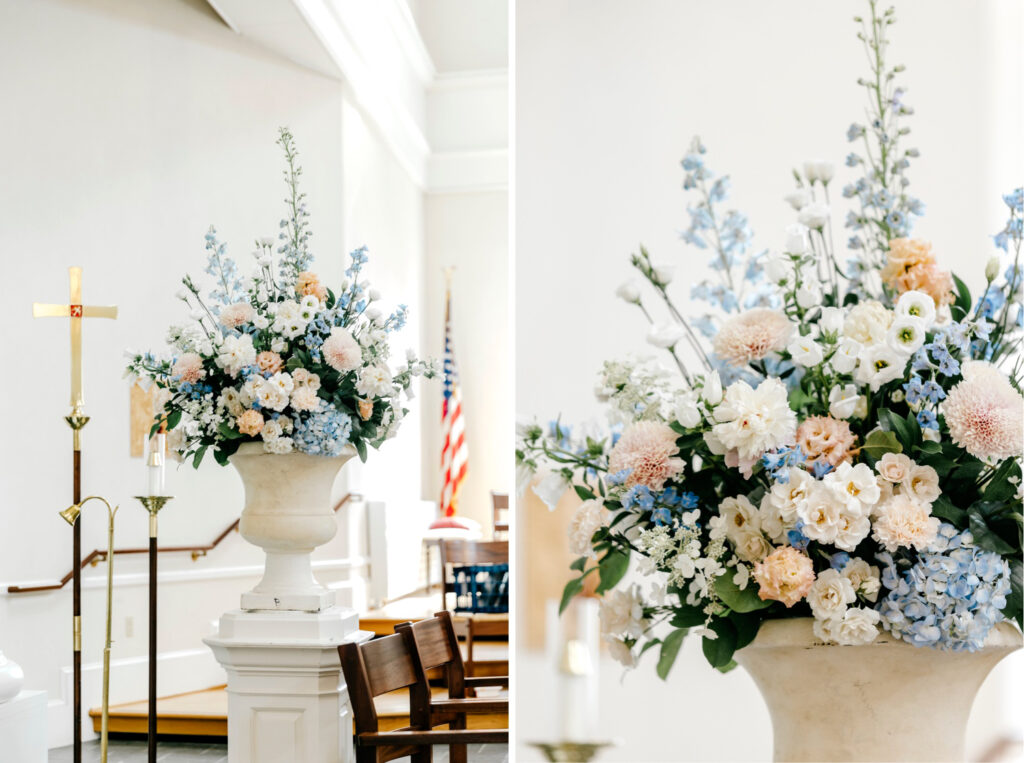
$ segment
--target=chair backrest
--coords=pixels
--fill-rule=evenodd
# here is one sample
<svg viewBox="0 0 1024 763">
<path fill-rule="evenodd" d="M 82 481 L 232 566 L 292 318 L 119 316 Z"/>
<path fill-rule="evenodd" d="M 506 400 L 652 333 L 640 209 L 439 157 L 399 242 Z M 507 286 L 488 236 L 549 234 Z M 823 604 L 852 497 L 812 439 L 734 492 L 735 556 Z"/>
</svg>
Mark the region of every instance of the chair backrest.
<svg viewBox="0 0 1024 763">
<path fill-rule="evenodd" d="M 498 533 L 507 533 L 509 529 L 509 498 L 508 493 L 491 491 L 492 505 L 492 519 L 493 531 L 496 538 Z"/>
<path fill-rule="evenodd" d="M 439 543 L 441 566 L 441 585 L 442 607 L 448 609 L 448 601 L 447 594 L 455 590 L 454 586 L 449 580 L 449 565 L 504 564 L 509 564 L 509 541 L 481 541 L 457 539 L 442 539 Z"/>
<path fill-rule="evenodd" d="M 451 698 L 462 698 L 465 694 L 465 667 L 450 613 L 446 611 L 439 611 L 431 618 L 413 623 L 409 622 L 396 625 L 395 632 L 406 639 L 407 646 L 412 655 L 418 678 L 426 681 L 426 671 L 438 668 L 445 668 L 447 675 L 447 687 Z"/>
<path fill-rule="evenodd" d="M 378 732 L 378 719 L 373 698 L 406 687 L 410 687 L 410 697 L 418 691 L 430 691 L 421 680 L 408 640 L 398 633 L 360 644 L 343 644 L 339 646 L 339 654 L 353 710 L 357 733 Z M 416 720 L 411 717 L 411 726 L 417 727 Z"/>
</svg>

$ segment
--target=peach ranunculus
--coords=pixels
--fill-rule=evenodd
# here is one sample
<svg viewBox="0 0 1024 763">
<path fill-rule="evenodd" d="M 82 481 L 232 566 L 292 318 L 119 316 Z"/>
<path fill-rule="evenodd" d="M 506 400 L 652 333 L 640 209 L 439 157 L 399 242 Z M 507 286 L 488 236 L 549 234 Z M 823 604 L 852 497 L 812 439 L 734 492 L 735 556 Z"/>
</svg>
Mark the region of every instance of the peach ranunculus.
<svg viewBox="0 0 1024 763">
<path fill-rule="evenodd" d="M 630 470 L 625 483 L 628 488 L 641 483 L 655 491 L 660 491 L 667 480 L 675 477 L 683 471 L 684 463 L 678 454 L 676 443 L 677 435 L 669 426 L 658 422 L 642 421 L 633 424 L 626 429 L 609 454 L 609 473 L 613 474 L 626 470 Z"/>
<path fill-rule="evenodd" d="M 360 399 L 358 401 L 358 410 L 360 417 L 364 422 L 371 418 L 373 411 L 373 401 L 369 399 Z"/>
<path fill-rule="evenodd" d="M 205 374 L 203 367 L 202 359 L 197 353 L 186 353 L 178 358 L 171 370 L 172 375 L 179 377 L 181 382 L 194 383 L 203 377 Z"/>
<path fill-rule="evenodd" d="M 258 354 L 256 360 L 256 365 L 261 372 L 267 372 L 274 374 L 281 370 L 283 363 L 281 356 L 278 353 L 269 351 L 263 351 Z"/>
<path fill-rule="evenodd" d="M 850 460 L 857 451 L 856 445 L 857 439 L 851 430 L 848 422 L 827 416 L 810 416 L 796 429 L 796 441 L 806 455 L 808 463 L 825 462 L 835 467 L 844 462 Z"/>
<path fill-rule="evenodd" d="M 811 589 L 815 580 L 812 561 L 807 555 L 790 546 L 785 546 L 776 549 L 761 561 L 754 565 L 753 576 L 759 586 L 758 596 L 763 600 L 776 600 L 782 602 L 788 608 L 803 599 Z"/>
<path fill-rule="evenodd" d="M 263 428 L 264 424 L 264 419 L 261 413 L 253 409 L 247 409 L 243 414 L 236 419 L 236 424 L 240 433 L 247 435 L 254 436 L 259 434 Z"/>
<path fill-rule="evenodd" d="M 931 249 L 931 243 L 918 239 L 896 238 L 889 241 L 889 250 L 886 263 L 881 272 L 881 278 L 887 285 L 899 294 L 909 291 L 920 291 L 932 297 L 937 306 L 949 304 L 953 301 L 953 281 L 950 272 L 939 268 Z"/>
<path fill-rule="evenodd" d="M 296 285 L 296 291 L 299 296 L 313 296 L 322 301 L 326 299 L 327 295 L 327 288 L 319 281 L 319 277 L 316 274 L 309 271 L 303 271 L 298 274 Z"/>
</svg>

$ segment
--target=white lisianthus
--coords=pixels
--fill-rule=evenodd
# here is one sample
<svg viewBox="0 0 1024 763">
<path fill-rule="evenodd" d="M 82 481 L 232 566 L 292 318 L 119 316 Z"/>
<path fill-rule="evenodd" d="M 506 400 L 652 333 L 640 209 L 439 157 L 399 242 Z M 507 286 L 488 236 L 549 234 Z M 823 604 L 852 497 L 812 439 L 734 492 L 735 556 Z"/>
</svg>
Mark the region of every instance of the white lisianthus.
<svg viewBox="0 0 1024 763">
<path fill-rule="evenodd" d="M 829 391 L 829 414 L 838 419 L 848 419 L 856 414 L 862 402 L 866 403 L 863 396 L 859 395 L 857 386 L 853 384 L 837 385 Z"/>
<path fill-rule="evenodd" d="M 276 304 L 275 318 L 271 327 L 274 332 L 288 339 L 295 339 L 304 332 L 309 319 L 303 317 L 303 307 L 297 302 L 293 300 L 285 300 Z"/>
<path fill-rule="evenodd" d="M 796 301 L 799 306 L 806 310 L 820 304 L 822 297 L 822 291 L 819 283 L 814 280 L 806 279 L 797 290 L 795 296 Z"/>
<path fill-rule="evenodd" d="M 830 214 L 830 210 L 828 205 L 818 202 L 811 202 L 802 208 L 799 213 L 798 218 L 799 222 L 811 229 L 821 230 L 829 220 Z"/>
<path fill-rule="evenodd" d="M 667 286 L 672 282 L 674 275 L 675 267 L 670 265 L 663 264 L 661 265 L 656 265 L 652 267 L 652 274 L 657 284 L 661 286 Z"/>
<path fill-rule="evenodd" d="M 711 431 L 727 449 L 736 451 L 740 460 L 744 462 L 759 458 L 764 452 L 794 440 L 796 427 L 796 415 L 789 406 L 787 390 L 784 383 L 776 378 L 767 378 L 755 389 L 744 381 L 737 381 L 727 388 L 722 402 L 714 411 L 715 423 Z"/>
<path fill-rule="evenodd" d="M 364 397 L 387 397 L 394 391 L 392 377 L 388 368 L 382 364 L 364 367 L 359 373 L 356 389 L 358 393 Z"/>
<path fill-rule="evenodd" d="M 894 321 L 889 330 L 886 339 L 888 346 L 897 352 L 907 356 L 911 355 L 925 343 L 927 326 L 921 319 L 908 316 L 898 316 Z"/>
<path fill-rule="evenodd" d="M 252 323 L 254 327 L 260 330 L 264 330 L 268 328 L 270 324 L 269 320 L 265 316 L 261 314 L 257 313 L 255 317 L 253 318 Z"/>
<path fill-rule="evenodd" d="M 838 335 L 842 330 L 845 319 L 845 312 L 842 308 L 836 307 L 823 307 L 821 313 L 821 315 L 818 321 L 818 325 L 822 333 Z"/>
<path fill-rule="evenodd" d="M 681 325 L 673 321 L 652 325 L 646 337 L 648 342 L 655 347 L 667 349 L 674 347 L 685 334 L 685 331 Z"/>
<path fill-rule="evenodd" d="M 255 363 L 256 357 L 256 352 L 253 345 L 252 336 L 248 334 L 237 335 L 230 335 L 225 338 L 215 362 L 231 376 L 237 376 L 241 369 Z"/>
<path fill-rule="evenodd" d="M 706 376 L 701 394 L 701 398 L 709 405 L 717 405 L 723 399 L 723 390 L 720 375 L 716 369 Z"/>
<path fill-rule="evenodd" d="M 843 338 L 839 343 L 835 351 L 830 360 L 831 365 L 836 372 L 844 374 L 852 373 L 856 367 L 859 355 L 863 348 L 861 344 L 855 340 L 848 338 Z"/>
<path fill-rule="evenodd" d="M 698 426 L 702 420 L 701 412 L 698 406 L 698 400 L 695 394 L 691 393 L 686 393 L 679 398 L 675 407 L 675 417 L 679 424 L 687 428 L 693 428 Z"/>
<path fill-rule="evenodd" d="M 792 358 L 793 362 L 801 366 L 808 368 L 814 367 L 822 363 L 824 357 L 822 348 L 815 340 L 808 336 L 803 336 L 797 338 L 786 347 Z"/>
<path fill-rule="evenodd" d="M 570 522 L 568 530 L 570 552 L 578 556 L 583 555 L 595 559 L 597 555 L 591 544 L 591 538 L 599 529 L 607 525 L 610 516 L 602 501 L 593 499 L 582 502 Z"/>
<path fill-rule="evenodd" d="M 817 181 L 827 184 L 834 178 L 835 167 L 832 162 L 818 160 L 805 162 L 803 166 L 805 178 L 812 184 Z"/>
<path fill-rule="evenodd" d="M 631 279 L 622 283 L 616 290 L 615 294 L 628 303 L 635 304 L 639 304 L 641 295 L 640 290 L 635 280 Z"/>
<path fill-rule="evenodd" d="M 800 255 L 805 253 L 809 250 L 808 231 L 807 226 L 798 223 L 787 226 L 785 233 L 785 251 L 791 254 Z"/>
<path fill-rule="evenodd" d="M 764 266 L 764 271 L 768 279 L 773 283 L 777 284 L 789 280 L 793 273 L 793 262 L 785 255 L 776 255 L 768 258 Z"/>
<path fill-rule="evenodd" d="M 859 364 L 856 374 L 856 379 L 863 384 L 868 384 L 873 392 L 877 392 L 880 387 L 889 382 L 902 377 L 907 363 L 906 356 L 895 351 L 886 345 L 880 344 L 863 349 L 859 357 Z"/>
<path fill-rule="evenodd" d="M 806 598 L 815 618 L 821 620 L 842 616 L 850 604 L 856 602 L 856 594 L 850 580 L 842 575 L 836 569 L 828 569 L 818 574 Z"/>
<path fill-rule="evenodd" d="M 643 603 L 639 596 L 638 589 L 635 585 L 627 589 L 614 589 L 607 592 L 601 600 L 599 614 L 601 625 L 602 634 L 608 636 L 629 636 L 633 638 L 641 638 L 649 622 L 643 616 Z"/>
<path fill-rule="evenodd" d="M 792 206 L 795 211 L 799 211 L 810 202 L 810 196 L 806 191 L 798 190 L 784 196 L 784 200 Z"/>
<path fill-rule="evenodd" d="M 911 290 L 903 293 L 898 300 L 894 310 L 896 315 L 919 319 L 924 323 L 926 328 L 930 327 L 935 321 L 936 315 L 936 307 L 933 297 L 923 292 Z"/>
<path fill-rule="evenodd" d="M 570 484 L 560 472 L 551 472 L 545 476 L 538 482 L 532 486 L 532 490 L 549 509 L 549 510 L 554 511 L 561 498 L 569 488 Z"/>
</svg>

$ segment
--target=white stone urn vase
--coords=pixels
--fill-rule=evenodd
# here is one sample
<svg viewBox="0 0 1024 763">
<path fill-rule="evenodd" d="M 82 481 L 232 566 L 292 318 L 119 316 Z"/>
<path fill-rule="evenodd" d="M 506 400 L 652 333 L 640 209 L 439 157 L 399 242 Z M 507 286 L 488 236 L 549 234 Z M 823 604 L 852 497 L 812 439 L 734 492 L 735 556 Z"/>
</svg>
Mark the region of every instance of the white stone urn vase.
<svg viewBox="0 0 1024 763">
<path fill-rule="evenodd" d="M 266 454 L 261 443 L 243 443 L 230 460 L 241 476 L 245 490 L 245 503 L 238 529 L 245 540 L 264 549 L 266 556 L 264 577 L 252 590 L 241 596 L 242 610 L 272 610 L 318 612 L 333 607 L 335 594 L 317 582 L 312 573 L 311 554 L 315 548 L 329 542 L 337 533 L 337 523 L 331 500 L 333 483 L 343 465 L 357 452 L 350 444 L 339 456 L 327 457 L 295 452 L 284 454 Z"/>
<path fill-rule="evenodd" d="M 1022 646 L 1022 633 L 1006 621 L 992 629 L 983 648 L 975 652 L 949 652 L 913 646 L 884 631 L 870 644 L 859 646 L 827 645 L 814 636 L 811 617 L 765 621 L 751 644 L 736 653 L 735 659 L 753 678 L 767 704 L 774 728 L 774 761 L 963 761 L 965 757 L 965 731 L 975 695 L 991 669 L 1004 657 Z"/>
<path fill-rule="evenodd" d="M 20 666 L 7 658 L 0 651 L 0 703 L 6 702 L 19 694 L 24 682 L 24 674 Z"/>
</svg>

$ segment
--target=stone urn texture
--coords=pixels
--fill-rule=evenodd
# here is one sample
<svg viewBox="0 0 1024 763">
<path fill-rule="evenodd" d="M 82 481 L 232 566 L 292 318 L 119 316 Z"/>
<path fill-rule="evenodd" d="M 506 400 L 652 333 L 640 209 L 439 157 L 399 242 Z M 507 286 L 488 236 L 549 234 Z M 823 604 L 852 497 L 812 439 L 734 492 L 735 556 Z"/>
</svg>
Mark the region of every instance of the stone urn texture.
<svg viewBox="0 0 1024 763">
<path fill-rule="evenodd" d="M 1001 659 L 1022 646 L 1022 634 L 1013 624 L 1004 621 L 991 630 L 983 648 L 975 652 L 949 652 L 911 645 L 882 630 L 875 642 L 860 646 L 825 644 L 814 636 L 811 617 L 765 621 L 751 644 L 736 653 L 735 659 L 753 677 L 769 709 L 774 733 L 774 761 L 965 761 L 965 731 L 976 693 L 990 671 Z"/>
<path fill-rule="evenodd" d="M 266 454 L 261 443 L 244 443 L 230 459 L 242 478 L 245 491 L 245 503 L 239 526 L 240 533 L 245 540 L 263 549 L 266 555 L 264 577 L 252 590 L 242 595 L 241 609 L 319 612 L 335 605 L 335 594 L 320 584 L 313 576 L 311 562 L 312 551 L 331 540 L 337 534 L 337 523 L 331 500 L 332 486 L 342 466 L 357 453 L 350 444 L 338 457 L 327 457 L 295 452 L 284 454 Z"/>
</svg>

